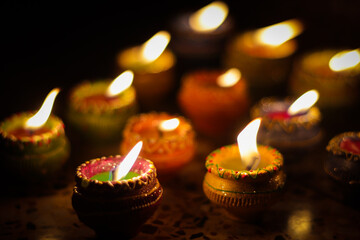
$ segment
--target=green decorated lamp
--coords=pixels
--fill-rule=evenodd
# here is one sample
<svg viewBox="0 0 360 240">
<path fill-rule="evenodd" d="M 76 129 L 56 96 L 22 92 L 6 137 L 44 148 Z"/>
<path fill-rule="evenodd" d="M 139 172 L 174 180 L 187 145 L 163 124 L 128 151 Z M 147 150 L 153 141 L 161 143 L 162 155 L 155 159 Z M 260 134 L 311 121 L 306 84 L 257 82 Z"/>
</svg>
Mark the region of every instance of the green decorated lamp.
<svg viewBox="0 0 360 240">
<path fill-rule="evenodd" d="M 107 80 L 91 82 L 85 82 L 80 84 L 73 89 L 70 94 L 69 105 L 67 116 L 70 126 L 82 136 L 86 140 L 97 143 L 104 142 L 112 142 L 120 140 L 122 135 L 121 133 L 126 122 L 129 118 L 137 112 L 136 94 L 135 89 L 131 86 L 133 78 L 133 73 L 130 71 L 125 71 L 114 80 L 111 82 Z"/>
<path fill-rule="evenodd" d="M 59 89 L 54 89 L 48 95 L 39 111 L 35 114 L 32 112 L 27 112 L 19 113 L 9 117 L 0 123 L 0 154 L 4 167 L 8 173 L 10 173 L 18 179 L 26 179 L 26 182 L 47 178 L 52 176 L 62 168 L 69 156 L 70 150 L 69 143 L 64 131 L 64 125 L 61 119 L 53 115 L 50 115 L 52 106 Z"/>
</svg>

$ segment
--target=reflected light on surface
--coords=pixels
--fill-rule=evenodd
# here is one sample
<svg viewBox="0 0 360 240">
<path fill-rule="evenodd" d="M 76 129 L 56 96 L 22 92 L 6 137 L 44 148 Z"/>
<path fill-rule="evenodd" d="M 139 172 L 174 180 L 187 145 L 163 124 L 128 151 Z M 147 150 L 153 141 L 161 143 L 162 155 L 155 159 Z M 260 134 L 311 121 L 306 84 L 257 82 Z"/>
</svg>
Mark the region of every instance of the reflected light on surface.
<svg viewBox="0 0 360 240">
<path fill-rule="evenodd" d="M 305 237 L 309 234 L 311 230 L 312 220 L 312 215 L 310 211 L 308 210 L 297 210 L 292 213 L 289 218 L 287 223 L 288 231 L 294 233 L 296 237 L 300 237 L 301 238 Z"/>
</svg>

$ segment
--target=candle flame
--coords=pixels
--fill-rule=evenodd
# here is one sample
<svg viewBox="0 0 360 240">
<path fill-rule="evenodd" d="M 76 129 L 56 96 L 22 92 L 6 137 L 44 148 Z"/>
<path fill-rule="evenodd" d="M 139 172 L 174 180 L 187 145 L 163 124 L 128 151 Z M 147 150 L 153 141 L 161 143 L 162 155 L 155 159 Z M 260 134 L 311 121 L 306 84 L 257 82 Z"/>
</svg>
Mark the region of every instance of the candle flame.
<svg viewBox="0 0 360 240">
<path fill-rule="evenodd" d="M 121 180 L 122 178 L 126 176 L 134 164 L 137 159 L 142 147 L 143 143 L 142 141 L 139 141 L 130 151 L 123 160 L 116 168 L 113 175 L 113 181 Z"/>
<path fill-rule="evenodd" d="M 173 119 L 166 120 L 161 122 L 159 126 L 159 129 L 162 131 L 171 131 L 175 129 L 179 126 L 180 122 L 178 118 L 171 118 Z"/>
<path fill-rule="evenodd" d="M 312 107 L 317 101 L 319 97 L 319 94 L 317 90 L 312 90 L 308 91 L 302 95 L 296 100 L 294 101 L 288 109 L 288 114 L 290 115 L 294 115 L 298 113 L 306 111 Z"/>
<path fill-rule="evenodd" d="M 231 68 L 223 74 L 218 77 L 217 80 L 217 84 L 221 87 L 231 87 L 233 86 L 240 80 L 241 76 L 241 72 L 236 68 Z"/>
<path fill-rule="evenodd" d="M 25 122 L 25 129 L 34 130 L 38 129 L 39 128 L 46 123 L 46 122 L 49 117 L 56 97 L 60 90 L 59 88 L 55 88 L 48 94 L 38 112 L 35 114 Z"/>
<path fill-rule="evenodd" d="M 218 1 L 214 1 L 216 2 L 211 3 L 192 14 L 189 19 L 189 23 L 191 28 L 196 31 L 201 32 L 209 32 L 214 30 L 218 28 L 225 20 L 228 14 L 228 7 L 224 2 Z"/>
<path fill-rule="evenodd" d="M 160 31 L 157 33 L 147 41 L 141 46 L 141 55 L 144 62 L 152 62 L 154 61 L 160 56 L 167 46 L 170 40 L 171 36 L 167 31 Z"/>
<path fill-rule="evenodd" d="M 111 97 L 113 97 L 119 94 L 130 87 L 133 81 L 134 75 L 132 71 L 131 70 L 127 70 L 122 73 L 116 78 L 114 79 L 107 89 L 106 94 L 106 96 Z"/>
<path fill-rule="evenodd" d="M 257 135 L 261 122 L 261 118 L 256 118 L 247 125 L 239 134 L 237 138 L 238 145 L 240 154 L 241 160 L 243 164 L 246 168 L 248 170 L 253 169 L 251 170 L 256 169 L 260 162 L 260 156 L 257 147 L 257 140 L 256 142 Z"/>
<path fill-rule="evenodd" d="M 355 49 L 355 50 L 346 51 L 342 51 L 336 54 L 330 59 L 329 64 L 330 69 L 336 72 L 346 70 L 354 67 L 360 63 L 360 53 L 359 49 Z"/>
<path fill-rule="evenodd" d="M 256 30 L 254 34 L 255 40 L 256 41 L 261 44 L 268 45 L 276 47 L 297 36 L 303 31 L 303 25 L 299 20 L 293 19 L 285 21 L 266 27 Z"/>
</svg>

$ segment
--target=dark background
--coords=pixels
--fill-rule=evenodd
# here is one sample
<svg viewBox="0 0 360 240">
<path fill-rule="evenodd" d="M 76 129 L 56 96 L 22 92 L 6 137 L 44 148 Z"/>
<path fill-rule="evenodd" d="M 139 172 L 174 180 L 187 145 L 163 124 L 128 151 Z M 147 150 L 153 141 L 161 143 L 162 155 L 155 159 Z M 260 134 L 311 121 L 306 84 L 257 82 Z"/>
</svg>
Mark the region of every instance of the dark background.
<svg viewBox="0 0 360 240">
<path fill-rule="evenodd" d="M 60 114 L 65 105 L 67 92 L 74 85 L 86 79 L 102 78 L 107 77 L 112 78 L 116 76 L 115 65 L 116 54 L 122 49 L 128 46 L 141 44 L 159 30 L 168 30 L 169 22 L 176 14 L 187 11 L 194 11 L 208 3 L 208 1 L 187 2 L 183 1 L 101 1 L 94 2 L 76 1 L 71 2 L 61 1 L 49 1 L 44 3 L 37 1 L 13 1 L 1 3 L 1 56 L 0 115 L 1 119 L 17 112 L 38 109 L 47 93 L 54 87 L 61 87 L 62 91 L 57 100 L 54 109 L 55 114 Z M 226 1 L 230 8 L 230 13 L 236 22 L 236 32 L 265 26 L 292 18 L 299 18 L 304 22 L 306 29 L 304 33 L 298 37 L 299 43 L 298 54 L 309 50 L 330 47 L 337 47 L 358 48 L 360 41 L 359 26 L 360 22 L 359 17 L 360 1 L 325 0 L 315 1 L 308 0 L 300 1 L 279 0 L 275 1 Z"/>
</svg>

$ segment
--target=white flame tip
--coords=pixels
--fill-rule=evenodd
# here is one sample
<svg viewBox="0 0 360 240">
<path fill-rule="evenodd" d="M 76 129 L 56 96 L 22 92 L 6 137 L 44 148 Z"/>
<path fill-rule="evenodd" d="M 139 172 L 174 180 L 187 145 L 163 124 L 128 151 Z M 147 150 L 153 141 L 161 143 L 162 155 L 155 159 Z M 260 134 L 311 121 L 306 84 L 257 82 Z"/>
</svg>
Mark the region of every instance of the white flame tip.
<svg viewBox="0 0 360 240">
<path fill-rule="evenodd" d="M 41 126 L 45 124 L 51 113 L 52 108 L 56 97 L 60 90 L 59 88 L 55 88 L 49 92 L 42 105 L 36 114 L 35 114 L 25 122 L 25 128 L 34 130 L 40 128 Z"/>
</svg>

